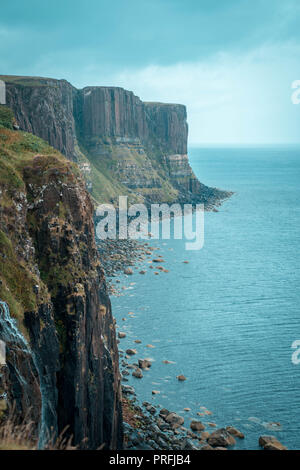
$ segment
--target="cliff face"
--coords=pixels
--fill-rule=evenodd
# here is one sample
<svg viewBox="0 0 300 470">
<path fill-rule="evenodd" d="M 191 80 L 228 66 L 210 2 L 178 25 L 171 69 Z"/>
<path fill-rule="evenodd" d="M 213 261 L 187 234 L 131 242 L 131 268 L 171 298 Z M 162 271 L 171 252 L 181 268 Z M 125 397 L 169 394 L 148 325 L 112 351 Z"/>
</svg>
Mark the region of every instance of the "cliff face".
<svg viewBox="0 0 300 470">
<path fill-rule="evenodd" d="M 153 103 L 147 102 L 145 104 L 145 111 L 147 116 L 148 128 L 149 128 L 147 145 L 151 148 L 152 142 L 160 149 L 162 155 L 167 156 L 176 154 L 185 155 L 187 154 L 187 145 L 188 131 L 186 107 L 182 105 L 176 104 Z"/>
<path fill-rule="evenodd" d="M 6 342 L 7 354 L 7 365 L 2 374 L 0 387 L 6 395 L 6 405 L 10 408 L 15 404 L 17 413 L 21 419 L 25 417 L 37 424 L 36 432 L 43 443 L 48 435 L 59 433 L 68 425 L 67 435 L 73 435 L 73 442 L 81 447 L 96 448 L 103 444 L 108 448 L 122 448 L 122 421 L 120 399 L 120 380 L 118 366 L 118 356 L 114 325 L 103 272 L 99 261 L 94 238 L 93 209 L 90 197 L 76 167 L 41 140 L 31 135 L 2 128 L 0 132 L 0 258 L 0 339 Z"/>
<path fill-rule="evenodd" d="M 117 202 L 119 195 L 128 195 L 131 202 L 188 202 L 204 202 L 208 208 L 229 194 L 200 184 L 193 173 L 188 161 L 187 152 L 187 142 L 188 128 L 186 120 L 186 109 L 184 105 L 143 102 L 131 92 L 118 87 L 87 87 L 79 91 L 63 80 L 0 76 L 7 86 L 7 105 L 13 109 L 20 127 L 45 139 L 70 159 L 78 161 L 94 198 L 98 202 Z"/>
<path fill-rule="evenodd" d="M 9 77 L 4 76 L 3 80 L 6 84 L 6 97 L 7 105 L 12 109 L 17 122 L 21 129 L 27 132 L 30 132 L 40 137 L 62 153 L 70 160 L 76 160 L 75 142 L 76 143 L 75 125 L 73 117 L 73 95 L 75 90 L 66 80 L 58 80 L 48 79 L 15 77 L 13 80 Z"/>
<path fill-rule="evenodd" d="M 109 137 L 136 139 L 142 140 L 147 131 L 144 106 L 140 99 L 131 92 L 118 87 L 87 87 L 78 92 L 78 112 L 82 115 L 81 126 L 81 132 L 83 137 L 88 140 L 93 138 L 102 136 Z"/>
</svg>

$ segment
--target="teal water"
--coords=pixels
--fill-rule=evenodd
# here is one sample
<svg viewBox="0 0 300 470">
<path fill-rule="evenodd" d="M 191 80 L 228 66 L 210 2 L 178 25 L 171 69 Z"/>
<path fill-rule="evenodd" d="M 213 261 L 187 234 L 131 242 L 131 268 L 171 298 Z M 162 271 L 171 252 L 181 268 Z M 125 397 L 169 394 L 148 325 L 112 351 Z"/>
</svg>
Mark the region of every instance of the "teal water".
<svg viewBox="0 0 300 470">
<path fill-rule="evenodd" d="M 139 358 L 150 357 L 155 361 L 142 380 L 131 377 L 128 382 L 134 386 L 141 401 L 146 400 L 164 406 L 185 416 L 186 423 L 205 407 L 213 413 L 199 418 L 205 423 L 212 422 L 219 426 L 234 425 L 246 434 L 245 440 L 238 442 L 237 448 L 258 449 L 258 437 L 262 434 L 275 434 L 289 449 L 300 449 L 300 365 L 294 365 L 291 360 L 292 353 L 291 344 L 300 337 L 300 283 L 300 147 L 248 148 L 190 148 L 190 160 L 197 177 L 206 184 L 234 191 L 235 195 L 223 204 L 218 213 L 205 213 L 205 244 L 201 251 L 184 251 L 184 240 L 156 241 L 150 243 L 158 247 L 165 260 L 165 266 L 170 272 L 155 276 L 150 268 L 145 275 L 122 276 L 120 284 L 127 287 L 122 296 L 112 298 L 113 311 L 121 330 L 127 332 L 127 337 L 121 340 L 120 348 L 136 347 Z M 175 377 L 182 372 L 188 379 L 180 384 Z M 160 394 L 152 397 L 152 389 L 160 390 Z M 143 340 L 139 346 L 133 342 L 136 338 Z M 135 313 L 134 319 L 127 315 L 129 310 Z M 183 412 L 184 407 L 192 408 L 190 413 Z M 162 364 L 165 359 L 176 363 Z M 149 343 L 154 346 L 153 350 L 145 346 Z M 183 264 L 183 260 L 188 260 L 190 264 Z"/>
</svg>

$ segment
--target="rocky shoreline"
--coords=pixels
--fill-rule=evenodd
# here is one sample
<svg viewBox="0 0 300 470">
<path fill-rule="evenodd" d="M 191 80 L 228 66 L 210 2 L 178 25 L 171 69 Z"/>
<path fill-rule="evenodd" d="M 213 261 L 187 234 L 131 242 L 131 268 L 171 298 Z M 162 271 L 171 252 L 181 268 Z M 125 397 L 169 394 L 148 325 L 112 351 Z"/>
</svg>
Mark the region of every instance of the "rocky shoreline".
<svg viewBox="0 0 300 470">
<path fill-rule="evenodd" d="M 141 358 L 131 363 L 128 361 L 136 355 L 136 349 L 129 349 L 125 351 L 119 348 L 120 367 L 122 383 L 124 448 L 128 450 L 222 450 L 233 449 L 238 441 L 246 438 L 242 432 L 231 425 L 217 429 L 215 423 L 204 423 L 200 420 L 192 419 L 189 424 L 189 429 L 184 426 L 185 417 L 147 401 L 141 403 L 133 386 L 126 384 L 130 375 L 142 380 L 144 369 L 150 370 L 152 362 Z M 158 253 L 159 248 L 151 246 L 150 243 L 133 240 L 98 240 L 98 249 L 100 253 L 103 267 L 107 277 L 107 283 L 110 294 L 117 296 L 123 294 L 118 286 L 120 282 L 118 275 L 126 274 L 129 278 L 135 271 L 145 275 L 145 268 L 141 269 L 140 264 L 149 263 L 148 269 L 158 274 L 169 271 L 163 266 L 164 260 Z M 258 442 L 260 447 L 266 450 L 287 450 L 276 438 L 276 436 L 259 436 Z M 117 342 L 119 345 L 121 339 L 125 338 L 126 334 L 119 330 Z M 207 409 L 197 415 L 211 414 Z M 185 381 L 184 375 L 176 377 L 180 381 Z M 155 395 L 159 391 L 153 390 L 151 394 Z M 187 407 L 184 411 L 190 411 Z"/>
</svg>

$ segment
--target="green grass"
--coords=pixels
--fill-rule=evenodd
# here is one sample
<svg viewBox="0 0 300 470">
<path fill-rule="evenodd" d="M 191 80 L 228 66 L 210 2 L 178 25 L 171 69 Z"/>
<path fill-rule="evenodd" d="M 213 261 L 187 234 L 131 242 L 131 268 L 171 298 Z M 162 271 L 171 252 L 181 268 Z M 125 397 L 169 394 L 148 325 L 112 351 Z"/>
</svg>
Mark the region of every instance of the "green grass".
<svg viewBox="0 0 300 470">
<path fill-rule="evenodd" d="M 120 195 L 128 196 L 128 204 L 144 203 L 146 199 L 155 197 L 158 201 L 169 202 L 174 202 L 177 198 L 178 192 L 169 181 L 162 166 L 158 156 L 154 154 L 150 156 L 140 153 L 134 146 L 128 145 L 128 147 L 119 145 L 107 137 L 95 138 L 80 144 L 80 149 L 81 160 L 89 163 L 91 167 L 92 196 L 96 204 L 103 203 L 109 203 L 118 204 L 118 199 Z M 144 178 L 151 180 L 153 178 L 160 181 L 161 188 L 151 188 L 143 187 L 132 189 L 121 182 L 122 177 L 118 173 L 117 163 L 121 161 L 135 165 L 141 172 Z M 152 163 L 152 168 L 146 169 L 144 167 L 147 160 Z M 96 154 L 95 149 L 97 147 L 102 149 L 102 155 Z"/>
<path fill-rule="evenodd" d="M 12 129 L 13 127 L 14 116 L 12 110 L 9 108 L 3 105 L 0 105 L 0 127 L 9 128 L 7 129 Z"/>
<path fill-rule="evenodd" d="M 7 83 L 11 83 L 16 85 L 29 86 L 40 87 L 45 86 L 49 87 L 49 81 L 53 81 L 53 87 L 57 86 L 54 79 L 40 77 L 20 76 L 6 75 L 0 75 L 0 80 L 1 80 Z"/>
<path fill-rule="evenodd" d="M 37 305 L 37 298 L 33 291 L 33 286 L 38 283 L 38 280 L 34 274 L 29 270 L 27 266 L 18 260 L 15 249 L 12 242 L 2 230 L 0 230 L 0 254 L 2 258 L 0 265 L 0 276 L 1 280 L 0 289 L 0 299 L 5 301 L 9 304 L 11 315 L 22 323 L 24 311 L 36 311 Z"/>
</svg>

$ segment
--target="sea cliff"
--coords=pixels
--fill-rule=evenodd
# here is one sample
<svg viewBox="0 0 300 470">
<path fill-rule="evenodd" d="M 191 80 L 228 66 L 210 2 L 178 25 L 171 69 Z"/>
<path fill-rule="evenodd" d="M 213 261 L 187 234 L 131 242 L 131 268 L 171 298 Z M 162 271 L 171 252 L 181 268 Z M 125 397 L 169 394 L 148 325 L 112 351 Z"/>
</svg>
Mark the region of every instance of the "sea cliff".
<svg viewBox="0 0 300 470">
<path fill-rule="evenodd" d="M 119 195 L 127 195 L 131 202 L 204 203 L 208 210 L 230 194 L 225 191 L 207 187 L 198 181 L 189 164 L 187 153 L 187 144 L 188 130 L 186 109 L 184 105 L 149 102 L 144 102 L 132 92 L 119 87 L 90 86 L 78 90 L 66 81 L 35 77 L 18 77 L 1 75 L 0 79 L 5 82 L 7 104 L 13 111 L 20 129 L 34 134 L 44 139 L 71 160 L 77 161 L 93 198 L 96 203 L 110 202 L 117 203 Z"/>
<path fill-rule="evenodd" d="M 1 413 L 13 412 L 15 419 L 21 421 L 25 418 L 34 423 L 34 434 L 44 445 L 49 437 L 55 437 L 67 427 L 66 436 L 72 437 L 72 444 L 93 449 L 103 446 L 107 448 L 122 448 L 122 421 L 120 380 L 114 322 L 104 276 L 95 243 L 93 216 L 93 205 L 77 166 L 36 136 L 30 134 L 9 129 L 13 124 L 6 112 L 7 126 L 0 128 L 0 311 L 0 339 L 6 343 L 6 365 L 1 370 Z"/>
</svg>

